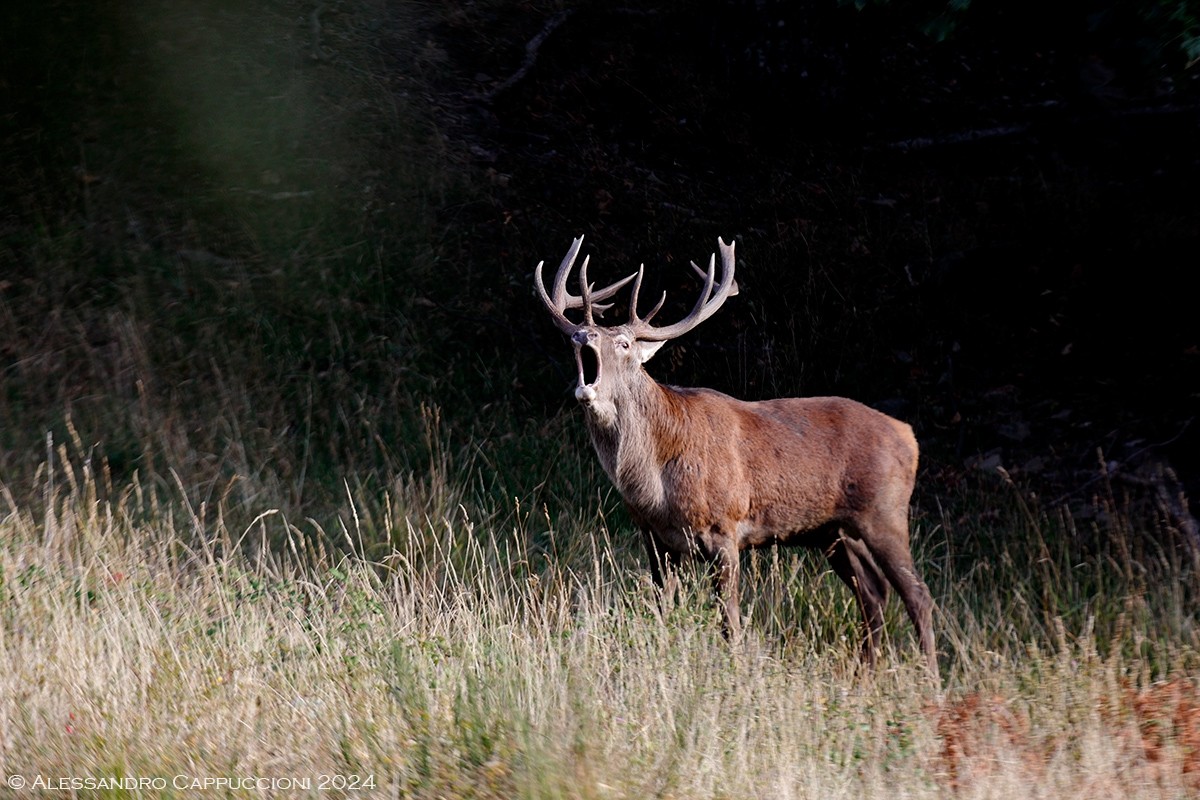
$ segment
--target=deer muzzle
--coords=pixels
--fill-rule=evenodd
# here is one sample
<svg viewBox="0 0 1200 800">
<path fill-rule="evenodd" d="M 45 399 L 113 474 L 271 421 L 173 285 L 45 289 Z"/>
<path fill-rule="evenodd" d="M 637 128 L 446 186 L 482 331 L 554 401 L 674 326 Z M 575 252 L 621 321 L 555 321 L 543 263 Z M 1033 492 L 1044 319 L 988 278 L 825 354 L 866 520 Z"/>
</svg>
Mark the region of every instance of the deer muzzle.
<svg viewBox="0 0 1200 800">
<path fill-rule="evenodd" d="M 592 342 L 592 337 L 587 330 L 581 330 L 572 335 L 572 341 L 574 345 L 577 370 L 577 386 L 575 390 L 575 396 L 578 401 L 586 404 L 595 400 L 597 396 L 597 386 L 600 380 L 601 372 L 601 361 L 599 351 Z"/>
</svg>

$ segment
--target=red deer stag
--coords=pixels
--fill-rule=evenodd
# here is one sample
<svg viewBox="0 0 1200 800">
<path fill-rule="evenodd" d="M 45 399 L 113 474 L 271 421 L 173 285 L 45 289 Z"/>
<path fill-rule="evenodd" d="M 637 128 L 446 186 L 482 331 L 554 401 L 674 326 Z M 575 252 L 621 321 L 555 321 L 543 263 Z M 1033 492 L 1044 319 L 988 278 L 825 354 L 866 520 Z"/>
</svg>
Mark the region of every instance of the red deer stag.
<svg viewBox="0 0 1200 800">
<path fill-rule="evenodd" d="M 566 285 L 583 240 L 575 238 L 547 293 L 540 262 L 535 271 L 536 290 L 556 324 L 573 342 L 578 373 L 575 397 L 583 407 L 587 428 L 604 470 L 620 492 L 643 536 L 654 581 L 662 587 L 664 567 L 676 567 L 683 557 L 699 554 L 712 565 L 717 592 L 722 600 L 726 632 L 735 639 L 740 632 L 739 551 L 778 544 L 823 548 L 836 574 L 854 591 L 863 619 L 862 659 L 871 667 L 876 661 L 890 582 L 902 598 L 931 673 L 938 677 L 930 592 L 916 572 L 909 545 L 909 504 L 918 463 L 918 447 L 910 426 L 852 400 L 836 397 L 790 398 L 745 402 L 710 389 L 669 387 L 654 381 L 642 367 L 666 341 L 683 335 L 715 313 L 736 292 L 734 246 L 718 240 L 722 263 L 719 283 L 713 254 L 706 273 L 693 263 L 705 284 L 691 313 L 673 325 L 653 326 L 649 322 L 662 307 L 666 294 L 646 317 L 638 317 L 638 302 L 644 269 L 598 291 L 587 281 L 587 257 L 580 268 L 580 296 L 570 295 Z M 602 303 L 633 280 L 628 323 L 601 327 L 594 320 L 613 304 Z M 568 320 L 566 310 L 583 309 L 582 325 Z"/>
</svg>

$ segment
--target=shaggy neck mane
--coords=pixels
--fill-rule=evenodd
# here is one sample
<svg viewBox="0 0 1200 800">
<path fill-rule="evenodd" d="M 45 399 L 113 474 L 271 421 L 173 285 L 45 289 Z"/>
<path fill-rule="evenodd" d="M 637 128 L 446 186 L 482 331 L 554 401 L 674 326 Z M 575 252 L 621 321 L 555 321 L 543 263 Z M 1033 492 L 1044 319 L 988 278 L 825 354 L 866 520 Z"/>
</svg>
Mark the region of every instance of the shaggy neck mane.
<svg viewBox="0 0 1200 800">
<path fill-rule="evenodd" d="M 624 391 L 614 397 L 615 423 L 606 426 L 590 411 L 585 415 L 590 435 L 603 467 L 632 510 L 644 517 L 657 516 L 665 509 L 665 500 L 661 474 L 662 466 L 680 453 L 683 440 L 682 431 L 684 418 L 674 390 L 658 383 L 642 370 L 640 380 L 630 382 Z"/>
</svg>

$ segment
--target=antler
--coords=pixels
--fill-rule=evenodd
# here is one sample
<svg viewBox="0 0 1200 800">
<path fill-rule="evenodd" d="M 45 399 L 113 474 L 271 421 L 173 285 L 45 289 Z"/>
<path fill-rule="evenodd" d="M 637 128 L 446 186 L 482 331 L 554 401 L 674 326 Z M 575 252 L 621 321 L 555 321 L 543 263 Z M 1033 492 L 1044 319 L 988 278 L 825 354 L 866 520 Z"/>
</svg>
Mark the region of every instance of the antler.
<svg viewBox="0 0 1200 800">
<path fill-rule="evenodd" d="M 571 322 L 565 315 L 565 310 L 573 308 L 584 308 L 585 325 L 594 326 L 594 315 L 599 316 L 613 305 L 600 302 L 609 298 L 641 274 L 631 275 L 597 292 L 587 280 L 587 268 L 590 257 L 585 257 L 580 272 L 581 296 L 571 295 L 566 288 L 567 281 L 583 240 L 582 235 L 574 240 L 570 249 L 562 261 L 554 279 L 552 292 L 547 295 L 542 274 L 544 262 L 539 262 L 535 270 L 535 289 L 552 316 L 557 327 L 569 336 L 583 326 Z"/>
<path fill-rule="evenodd" d="M 703 271 L 693 261 L 691 266 L 706 281 L 700 296 L 690 313 L 682 320 L 672 325 L 659 327 L 652 326 L 648 323 L 661 308 L 665 300 L 665 292 L 659 302 L 644 319 L 637 316 L 637 305 L 643 269 L 639 268 L 632 293 L 629 326 L 637 339 L 645 341 L 664 341 L 675 338 L 691 330 L 716 312 L 728 298 L 739 293 L 735 277 L 734 241 L 727 245 L 719 237 L 718 243 L 722 259 L 722 272 L 721 281 L 714 291 L 716 253 L 711 257 L 707 272 Z"/>
</svg>

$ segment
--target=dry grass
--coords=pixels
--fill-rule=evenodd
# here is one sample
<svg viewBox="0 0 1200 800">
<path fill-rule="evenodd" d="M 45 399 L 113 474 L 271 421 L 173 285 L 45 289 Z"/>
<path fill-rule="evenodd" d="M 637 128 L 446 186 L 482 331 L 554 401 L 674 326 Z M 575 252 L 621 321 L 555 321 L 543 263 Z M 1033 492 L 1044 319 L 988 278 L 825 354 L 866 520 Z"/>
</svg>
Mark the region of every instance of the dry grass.
<svg viewBox="0 0 1200 800">
<path fill-rule="evenodd" d="M 442 506 L 442 518 L 401 516 L 405 502 L 432 511 L 429 495 L 405 499 L 402 483 L 383 495 L 349 497 L 329 529 L 264 509 L 247 528 L 230 529 L 226 508 L 194 509 L 182 497 L 140 486 L 112 487 L 86 463 L 59 459 L 40 508 L 21 506 L 8 493 L 0 529 L 0 771 L 30 782 L 146 780 L 143 796 L 185 796 L 174 784 L 209 780 L 208 794 L 316 796 L 323 774 L 372 781 L 367 795 L 414 797 L 1051 797 L 1074 796 L 1181 797 L 1196 789 L 1200 751 L 1200 693 L 1183 671 L 1195 662 L 1184 643 L 1153 638 L 1168 627 L 1150 619 L 1124 628 L 1101 654 L 1096 631 L 1049 619 L 1050 638 L 1012 625 L 1012 591 L 1034 596 L 1047 589 L 1031 574 L 1021 587 L 946 575 L 950 562 L 934 564 L 948 683 L 943 697 L 931 694 L 904 638 L 874 680 L 856 676 L 852 647 L 798 631 L 782 639 L 769 624 L 756 626 L 739 649 L 725 645 L 702 581 L 687 582 L 679 600 L 661 611 L 645 576 L 593 515 L 554 530 L 565 554 L 533 551 L 532 538 Z M 826 583 L 797 585 L 795 561 L 776 557 L 755 580 L 759 596 L 803 595 L 812 615 L 852 624 L 845 597 Z M 1175 675 L 1155 679 L 1149 658 L 1130 656 L 1128 645 L 1154 654 Z M 369 537 L 399 543 L 379 557 L 363 558 Z"/>
</svg>

